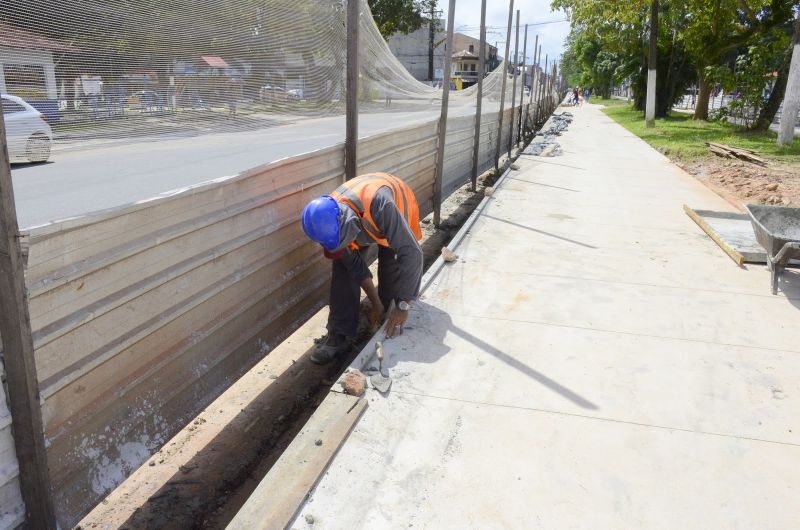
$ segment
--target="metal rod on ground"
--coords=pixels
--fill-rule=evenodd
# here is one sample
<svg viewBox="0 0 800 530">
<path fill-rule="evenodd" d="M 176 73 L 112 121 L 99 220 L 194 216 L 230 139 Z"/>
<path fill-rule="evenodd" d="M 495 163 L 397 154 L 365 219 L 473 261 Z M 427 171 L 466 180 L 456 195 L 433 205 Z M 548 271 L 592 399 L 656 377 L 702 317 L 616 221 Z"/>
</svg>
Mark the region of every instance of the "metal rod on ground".
<svg viewBox="0 0 800 530">
<path fill-rule="evenodd" d="M 506 65 L 505 63 L 501 87 L 501 92 L 500 105 L 498 119 L 498 130 L 496 143 L 495 162 L 495 170 L 498 177 L 499 175 L 499 165 L 502 140 L 503 115 L 504 111 L 506 88 L 508 73 L 508 61 L 510 49 L 510 42 L 513 17 L 513 10 L 514 0 L 509 0 L 509 10 L 507 34 L 505 49 L 505 55 Z"/>
<path fill-rule="evenodd" d="M 443 165 L 444 161 L 448 111 L 449 92 L 450 86 L 452 51 L 452 47 L 454 24 L 454 16 L 456 0 L 449 0 L 449 5 L 447 31 L 446 44 L 444 62 L 444 76 L 441 110 L 439 124 L 436 169 L 434 179 L 434 189 L 433 206 L 434 214 L 433 221 L 435 226 L 439 226 L 440 220 L 442 199 L 443 177 Z"/>
<path fill-rule="evenodd" d="M 538 35 L 537 33 L 535 40 L 533 51 L 534 59 L 531 69 L 531 79 L 529 98 L 522 130 L 525 135 L 528 125 L 531 105 L 533 101 L 536 81 L 538 72 L 537 73 L 538 62 L 537 58 L 538 40 Z M 534 63 L 537 66 L 533 66 Z"/>
<path fill-rule="evenodd" d="M 39 389 L 24 273 L 24 268 L 6 140 L 4 120 L 0 111 L 0 333 L 3 345 L 3 359 L 6 375 L 14 441 L 19 468 L 20 489 L 26 508 L 26 527 L 38 529 L 53 529 L 57 528 L 50 484 L 40 403 Z"/>
<path fill-rule="evenodd" d="M 486 10 L 486 0 L 482 0 L 481 7 L 480 35 L 479 50 L 479 68 L 475 122 L 473 148 L 473 160 L 471 180 L 471 187 L 474 193 L 477 189 L 477 178 L 479 169 L 479 165 L 481 122 L 483 83 L 485 72 L 485 44 L 486 30 L 485 26 Z"/>
<path fill-rule="evenodd" d="M 524 29 L 523 49 L 522 60 L 522 77 L 520 91 L 520 104 L 519 117 L 517 123 L 517 145 L 522 137 L 522 129 L 524 106 L 524 90 L 526 85 L 525 82 L 527 75 L 527 59 L 526 55 L 527 51 L 527 42 L 528 24 L 525 24 Z"/>
<path fill-rule="evenodd" d="M 510 160 L 514 141 L 514 125 L 516 114 L 516 91 L 518 63 L 518 50 L 519 38 L 520 16 L 520 11 L 516 10 L 516 33 L 514 57 L 512 88 L 512 101 L 509 128 L 509 134 L 507 155 Z"/>
<path fill-rule="evenodd" d="M 647 86 L 646 99 L 646 127 L 655 127 L 656 103 L 657 60 L 658 17 L 658 0 L 652 0 L 651 8 L 650 33 Z"/>
<path fill-rule="evenodd" d="M 346 129 L 345 152 L 345 181 L 356 177 L 357 173 L 358 112 L 358 86 L 359 76 L 358 53 L 358 42 L 360 10 L 360 0 L 347 0 L 346 27 L 347 33 L 346 56 Z"/>
</svg>

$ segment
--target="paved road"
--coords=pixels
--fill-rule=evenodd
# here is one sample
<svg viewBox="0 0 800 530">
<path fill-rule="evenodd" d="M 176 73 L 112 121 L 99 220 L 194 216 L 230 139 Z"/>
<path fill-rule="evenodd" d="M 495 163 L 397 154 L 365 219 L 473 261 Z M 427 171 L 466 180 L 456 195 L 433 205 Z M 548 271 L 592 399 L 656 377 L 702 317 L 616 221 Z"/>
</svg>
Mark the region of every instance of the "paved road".
<svg viewBox="0 0 800 530">
<path fill-rule="evenodd" d="M 116 144 L 84 150 L 72 150 L 55 153 L 52 162 L 44 165 L 16 166 L 12 169 L 19 223 L 24 229 L 146 199 L 186 186 L 229 175 L 286 157 L 322 148 L 344 141 L 344 116 L 309 120 L 288 125 L 247 132 L 225 133 L 186 138 L 139 140 L 126 144 Z M 439 112 L 436 107 L 422 111 L 367 114 L 359 116 L 360 136 L 438 118 Z M 451 108 L 451 114 L 463 115 L 474 111 L 472 106 Z"/>
</svg>

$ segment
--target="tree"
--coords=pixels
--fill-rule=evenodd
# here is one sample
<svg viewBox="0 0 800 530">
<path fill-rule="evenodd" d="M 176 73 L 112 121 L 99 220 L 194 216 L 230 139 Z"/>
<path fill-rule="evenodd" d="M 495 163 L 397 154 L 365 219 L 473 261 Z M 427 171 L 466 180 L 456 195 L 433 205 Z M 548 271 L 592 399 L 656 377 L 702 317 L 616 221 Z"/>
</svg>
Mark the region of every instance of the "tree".
<svg viewBox="0 0 800 530">
<path fill-rule="evenodd" d="M 710 74 L 714 68 L 720 66 L 725 55 L 739 47 L 744 46 L 753 39 L 765 34 L 792 18 L 793 0 L 691 0 L 686 3 L 691 17 L 683 33 L 683 37 L 687 51 L 693 59 L 698 81 L 698 95 L 694 119 L 708 120 L 708 105 L 713 84 L 713 78 Z"/>
<path fill-rule="evenodd" d="M 435 11 L 437 0 L 367 0 L 373 17 L 383 37 L 387 38 L 397 32 L 407 34 L 417 30 L 430 20 L 430 13 Z"/>
<path fill-rule="evenodd" d="M 661 0 L 659 13 L 658 62 L 658 91 L 657 116 L 664 116 L 689 82 L 696 81 L 699 89 L 695 118 L 703 120 L 708 119 L 708 104 L 712 87 L 722 78 L 732 78 L 731 66 L 735 63 L 736 52 L 763 38 L 792 19 L 792 9 L 797 0 Z M 567 10 L 574 29 L 585 32 L 606 51 L 615 52 L 628 69 L 637 64 L 639 70 L 631 73 L 635 95 L 634 100 L 637 108 L 643 108 L 646 66 L 645 40 L 648 2 L 642 0 L 552 0 L 552 7 Z M 734 58 L 727 61 L 733 52 Z"/>
</svg>

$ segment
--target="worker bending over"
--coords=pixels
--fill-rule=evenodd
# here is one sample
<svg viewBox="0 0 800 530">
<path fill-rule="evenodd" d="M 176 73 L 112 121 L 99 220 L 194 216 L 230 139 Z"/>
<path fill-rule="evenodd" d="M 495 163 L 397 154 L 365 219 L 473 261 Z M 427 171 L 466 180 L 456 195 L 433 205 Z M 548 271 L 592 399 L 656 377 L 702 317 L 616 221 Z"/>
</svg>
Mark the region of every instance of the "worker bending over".
<svg viewBox="0 0 800 530">
<path fill-rule="evenodd" d="M 302 211 L 302 227 L 307 236 L 323 246 L 325 256 L 332 260 L 332 275 L 327 334 L 316 346 L 310 360 L 318 364 L 325 364 L 350 348 L 356 336 L 360 307 L 360 289 L 364 290 L 372 305 L 370 320 L 374 326 L 382 322 L 386 308 L 394 301 L 395 308 L 389 316 L 386 326 L 387 338 L 400 333 L 408 315 L 409 305 L 419 294 L 423 264 L 423 254 L 418 242 L 421 238 L 418 204 L 410 187 L 400 179 L 385 173 L 375 173 L 357 177 L 343 184 L 330 195 L 321 196 L 311 201 Z M 367 252 L 373 245 L 378 245 L 378 286 L 376 290 L 367 263 Z"/>
</svg>

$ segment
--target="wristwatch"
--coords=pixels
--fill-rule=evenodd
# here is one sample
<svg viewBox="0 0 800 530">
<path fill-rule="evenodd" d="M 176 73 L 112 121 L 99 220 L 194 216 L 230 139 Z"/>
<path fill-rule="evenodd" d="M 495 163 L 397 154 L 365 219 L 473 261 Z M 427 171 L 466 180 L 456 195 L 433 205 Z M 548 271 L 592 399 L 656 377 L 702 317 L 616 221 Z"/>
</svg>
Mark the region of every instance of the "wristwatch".
<svg viewBox="0 0 800 530">
<path fill-rule="evenodd" d="M 408 302 L 404 301 L 400 301 L 397 306 L 399 310 L 403 311 L 407 311 L 410 309 L 410 305 Z"/>
</svg>

